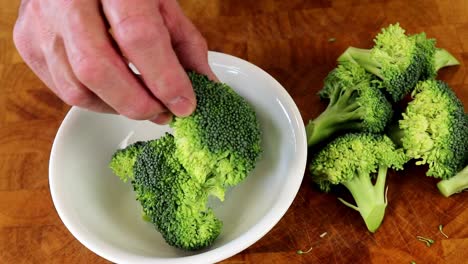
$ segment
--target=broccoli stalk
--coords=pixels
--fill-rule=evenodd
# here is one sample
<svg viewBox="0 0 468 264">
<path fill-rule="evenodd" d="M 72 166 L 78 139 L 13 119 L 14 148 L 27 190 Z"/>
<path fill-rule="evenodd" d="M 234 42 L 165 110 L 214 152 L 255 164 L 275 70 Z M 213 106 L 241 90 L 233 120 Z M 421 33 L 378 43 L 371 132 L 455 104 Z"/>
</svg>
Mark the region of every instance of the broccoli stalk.
<svg viewBox="0 0 468 264">
<path fill-rule="evenodd" d="M 317 153 L 313 157 L 309 167 L 313 181 L 317 183 L 321 190 L 328 192 L 332 185 L 336 185 L 340 184 L 344 186 L 349 190 L 355 201 L 356 206 L 339 198 L 345 205 L 354 209 L 359 212 L 365 223 L 369 231 L 374 232 L 378 229 L 384 218 L 387 203 L 385 186 L 387 173 L 389 168 L 402 169 L 403 165 L 408 159 L 401 149 L 396 149 L 394 143 L 386 136 L 377 134 L 365 133 L 349 133 L 338 137 L 332 141 Z M 375 177 L 375 184 L 372 183 Z"/>
<path fill-rule="evenodd" d="M 344 53 L 338 57 L 337 61 L 341 63 L 350 61 L 359 65 L 368 71 L 381 79 L 385 79 L 385 75 L 381 72 L 382 64 L 376 60 L 372 58 L 372 49 L 365 49 L 353 47 L 348 47 Z"/>
<path fill-rule="evenodd" d="M 455 57 L 446 50 L 445 49 L 437 48 L 434 57 L 434 68 L 436 72 L 442 68 L 446 67 L 451 66 L 459 65 L 460 63 Z"/>
<path fill-rule="evenodd" d="M 373 184 L 368 174 L 362 173 L 350 180 L 342 183 L 350 192 L 356 203 L 356 206 L 351 204 L 341 198 L 337 198 L 347 206 L 359 212 L 363 219 L 369 231 L 374 232 L 378 229 L 382 222 L 384 217 L 387 204 L 387 200 L 385 186 L 388 167 L 384 166 L 379 166 L 378 172 L 375 185 Z"/>
<path fill-rule="evenodd" d="M 436 184 L 441 194 L 447 197 L 460 192 L 466 189 L 468 189 L 468 167 L 467 165 L 464 169 L 459 172 L 454 176 L 450 178 L 445 180 L 442 180 Z"/>
<path fill-rule="evenodd" d="M 326 78 L 324 87 L 319 93 L 321 98 L 330 100 L 326 109 L 317 117 L 309 122 L 306 127 L 307 138 L 309 146 L 314 146 L 324 141 L 333 135 L 340 132 L 351 131 L 358 131 L 378 133 L 383 131 L 386 125 L 392 116 L 393 112 L 390 102 L 385 97 L 381 91 L 374 87 L 374 81 L 371 74 L 367 73 L 363 68 L 358 65 L 351 63 L 343 63 L 331 72 Z"/>
<path fill-rule="evenodd" d="M 326 109 L 318 117 L 313 120 L 310 120 L 306 128 L 306 132 L 309 147 L 315 145 L 325 140 L 338 131 L 345 130 L 353 130 L 358 129 L 362 126 L 361 121 L 365 116 L 365 114 L 359 105 L 359 103 L 354 100 L 356 89 L 352 88 L 349 88 L 345 90 L 341 87 L 337 87 L 334 92 Z"/>
</svg>

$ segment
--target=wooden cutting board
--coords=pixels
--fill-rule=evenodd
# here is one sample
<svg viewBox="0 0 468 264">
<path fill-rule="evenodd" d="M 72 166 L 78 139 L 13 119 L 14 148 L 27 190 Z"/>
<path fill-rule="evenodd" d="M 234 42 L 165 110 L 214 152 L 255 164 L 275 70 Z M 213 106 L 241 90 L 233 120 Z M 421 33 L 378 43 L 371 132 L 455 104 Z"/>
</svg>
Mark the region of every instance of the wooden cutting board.
<svg viewBox="0 0 468 264">
<path fill-rule="evenodd" d="M 468 109 L 468 78 L 466 65 L 468 61 L 468 0 L 290 0 L 286 1 L 278 0 L 180 0 L 182 7 L 207 39 L 210 49 L 234 55 L 250 61 L 267 71 L 286 88 L 297 104 L 305 121 L 316 116 L 325 107 L 316 95 L 326 74 L 334 67 L 336 58 L 349 46 L 368 48 L 379 29 L 391 23 L 398 22 L 411 33 L 425 31 L 429 37 L 437 38 L 439 47 L 447 49 L 460 60 L 461 66 L 441 70 L 439 78 L 449 83 Z M 405 263 L 468 263 L 468 191 L 446 199 L 437 192 L 434 179 L 425 177 L 423 168 L 409 165 L 404 172 L 390 173 L 388 181 L 389 189 L 387 214 L 382 226 L 375 235 L 368 232 L 358 213 L 342 205 L 336 198 L 340 196 L 350 198 L 346 193 L 324 194 L 319 192 L 306 174 L 296 199 L 281 221 L 263 238 L 244 251 L 222 262 L 226 264 L 255 263 Z M 52 142 L 59 125 L 69 107 L 56 98 L 31 72 L 15 51 L 11 35 L 19 1 L 0 0 L 0 79 L 0 263 L 107 263 L 75 240 L 61 222 L 53 206 L 48 189 L 48 176 L 47 165 Z M 431 238 L 436 242 L 430 247 L 417 240 L 416 235 Z M 296 254 L 297 249 L 305 251 L 311 247 L 311 252 L 303 255 Z M 438 225 L 443 225 L 447 239 L 438 230 Z"/>
</svg>

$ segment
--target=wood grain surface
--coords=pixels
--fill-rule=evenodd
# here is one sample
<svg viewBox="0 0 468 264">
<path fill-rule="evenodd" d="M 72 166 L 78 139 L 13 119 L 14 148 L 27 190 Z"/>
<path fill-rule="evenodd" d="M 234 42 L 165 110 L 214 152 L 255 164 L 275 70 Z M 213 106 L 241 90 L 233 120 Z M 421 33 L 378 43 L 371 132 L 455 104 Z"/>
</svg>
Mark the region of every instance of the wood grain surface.
<svg viewBox="0 0 468 264">
<path fill-rule="evenodd" d="M 210 49 L 234 55 L 256 64 L 272 75 L 286 88 L 297 104 L 305 121 L 314 117 L 325 107 L 316 95 L 324 77 L 335 65 L 336 58 L 347 46 L 370 47 L 373 37 L 381 27 L 397 21 L 411 33 L 423 31 L 438 40 L 438 45 L 452 52 L 461 62 L 460 66 L 441 70 L 439 78 L 448 82 L 463 101 L 467 111 L 468 103 L 468 5 L 468 0 L 271 0 L 180 0 L 182 7 L 208 40 Z M 320 193 L 306 175 L 296 199 L 284 217 L 266 236 L 244 251 L 222 262 L 226 264 L 257 263 L 408 263 L 446 263 L 457 264 L 468 263 L 468 191 L 445 199 L 437 192 L 434 180 L 423 176 L 421 168 L 409 166 L 403 173 L 392 173 L 389 178 L 389 205 L 384 223 L 376 234 L 368 233 L 358 213 L 342 205 L 334 195 Z M 56 213 L 48 190 L 48 161 L 52 142 L 61 121 L 69 108 L 53 95 L 26 66 L 16 51 L 12 39 L 12 29 L 16 18 L 19 1 L 0 0 L 0 250 L 0 263 L 108 263 L 79 243 L 67 230 Z M 416 239 L 417 235 L 433 238 L 436 242 L 430 248 Z M 443 237 L 437 229 L 441 223 L 449 238 Z M 312 246 L 310 254 L 296 255 L 298 249 L 307 250 Z M 326 237 L 320 237 L 326 231 Z"/>
</svg>

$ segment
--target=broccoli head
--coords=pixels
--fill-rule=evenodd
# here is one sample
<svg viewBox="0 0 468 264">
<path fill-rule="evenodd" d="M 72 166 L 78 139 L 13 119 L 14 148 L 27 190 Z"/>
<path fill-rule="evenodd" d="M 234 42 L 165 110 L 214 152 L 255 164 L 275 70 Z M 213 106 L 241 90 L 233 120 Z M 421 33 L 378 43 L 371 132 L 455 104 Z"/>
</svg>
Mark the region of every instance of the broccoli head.
<svg viewBox="0 0 468 264">
<path fill-rule="evenodd" d="M 381 79 L 381 88 L 385 89 L 395 103 L 404 98 L 415 86 L 419 80 L 424 80 L 435 77 L 438 69 L 446 66 L 459 64 L 451 54 L 444 50 L 436 49 L 434 39 L 428 39 L 424 33 L 412 35 L 407 35 L 404 29 L 397 23 L 384 28 L 374 39 L 375 46 L 371 49 L 362 49 L 353 47 L 349 47 L 338 59 L 339 62 L 348 61 L 359 64 L 367 70 Z"/>
<path fill-rule="evenodd" d="M 376 80 L 375 79 L 374 76 L 366 71 L 365 69 L 358 65 L 350 62 L 344 62 L 339 64 L 336 68 L 329 72 L 324 81 L 324 86 L 318 93 L 318 94 L 322 100 L 329 100 L 333 94 L 335 87 L 339 84 L 344 87 L 353 87 L 358 85 L 363 82 L 370 83 Z"/>
<path fill-rule="evenodd" d="M 176 155 L 183 166 L 191 176 L 196 178 L 212 194 L 223 200 L 226 187 L 233 186 L 241 182 L 254 167 L 261 153 L 260 130 L 258 121 L 254 110 L 245 99 L 236 93 L 227 85 L 209 80 L 206 76 L 191 72 L 189 76 L 197 99 L 197 107 L 192 115 L 185 117 L 176 117 L 171 123 L 174 133 L 176 148 Z"/>
<path fill-rule="evenodd" d="M 389 168 L 402 169 L 408 158 L 401 149 L 397 149 L 394 143 L 385 135 L 366 133 L 349 133 L 336 138 L 317 153 L 313 157 L 309 167 L 313 181 L 317 183 L 321 190 L 329 192 L 331 186 L 340 184 L 344 186 L 349 190 L 355 201 L 356 205 L 353 205 L 339 198 L 344 204 L 358 211 L 364 220 L 369 231 L 375 232 L 381 224 L 383 220 L 387 203 L 385 187 L 386 176 Z M 375 184 L 373 184 L 373 180 L 376 176 Z"/>
<path fill-rule="evenodd" d="M 381 91 L 377 89 L 372 75 L 366 72 L 363 68 L 356 64 L 345 62 L 337 66 L 326 78 L 324 87 L 319 93 L 322 98 L 329 98 L 329 103 L 326 109 L 317 117 L 309 122 L 306 128 L 309 146 L 315 145 L 325 140 L 336 133 L 346 131 L 354 131 L 378 133 L 383 131 L 393 114 L 392 106 Z"/>
<path fill-rule="evenodd" d="M 428 164 L 429 168 L 426 175 L 445 179 L 450 178 L 463 168 L 468 157 L 468 123 L 464 113 L 464 109 L 462 103 L 448 85 L 442 81 L 430 80 L 418 83 L 412 94 L 413 99 L 408 104 L 397 127 L 390 131 L 389 134 L 395 142 L 401 144 L 410 158 L 417 160 L 416 165 Z"/>
<path fill-rule="evenodd" d="M 338 61 L 350 61 L 355 62 L 382 79 L 382 87 L 391 95 L 392 99 L 396 102 L 402 99 L 415 85 L 419 79 L 423 67 L 424 55 L 420 50 L 416 44 L 416 39 L 407 36 L 404 29 L 399 26 L 399 24 L 395 24 L 382 29 L 382 32 L 378 34 L 374 40 L 375 44 L 373 48 L 369 50 L 350 47 L 338 59 Z"/>
<path fill-rule="evenodd" d="M 154 224 L 168 244 L 185 250 L 196 250 L 211 245 L 221 232 L 222 222 L 215 215 L 212 209 L 207 206 L 209 196 L 213 195 L 223 200 L 226 189 L 241 182 L 254 167 L 261 153 L 260 128 L 254 109 L 241 96 L 237 94 L 227 85 L 210 81 L 206 76 L 194 73 L 188 73 L 197 99 L 197 107 L 192 115 L 185 117 L 177 117 L 172 120 L 173 135 L 167 133 L 161 138 L 144 142 L 138 142 L 115 152 L 109 165 L 113 172 L 124 181 L 131 180 L 137 199 L 142 206 L 144 219 Z"/>
<path fill-rule="evenodd" d="M 203 188 L 203 184 L 189 175 L 179 162 L 175 154 L 175 144 L 173 135 L 167 134 L 165 136 L 148 142 L 139 155 L 134 165 L 134 178 L 132 182 L 138 200 L 141 204 L 145 215 L 157 228 L 168 244 L 182 249 L 193 250 L 199 249 L 209 245 L 214 241 L 221 231 L 222 223 L 214 214 L 212 210 L 206 207 L 208 195 Z"/>
<path fill-rule="evenodd" d="M 132 180 L 134 175 L 133 171 L 133 167 L 138 155 L 142 150 L 146 143 L 147 142 L 140 141 L 130 145 L 125 148 L 117 150 L 113 155 L 109 164 L 109 166 L 115 175 L 117 175 L 123 182 L 127 182 L 129 179 Z"/>
<path fill-rule="evenodd" d="M 210 81 L 206 76 L 193 73 L 188 73 L 197 98 L 197 107 L 193 114 L 187 117 L 177 117 L 172 120 L 173 135 L 167 133 L 161 138 L 144 142 L 138 142 L 115 152 L 109 165 L 113 172 L 124 181 L 131 180 L 137 199 L 142 206 L 144 219 L 154 224 L 168 244 L 185 250 L 196 250 L 211 245 L 221 232 L 222 223 L 207 205 L 209 196 L 213 195 L 223 200 L 226 189 L 241 182 L 254 167 L 261 153 L 260 131 L 259 124 L 254 111 L 247 102 L 227 85 Z"/>
<path fill-rule="evenodd" d="M 447 50 L 435 47 L 436 40 L 427 38 L 425 32 L 417 34 L 410 36 L 410 37 L 415 39 L 416 44 L 421 52 L 426 56 L 423 57 L 425 66 L 422 69 L 421 75 L 419 79 L 421 80 L 434 79 L 441 68 L 450 66 L 459 65 L 459 61 L 451 54 Z"/>
</svg>

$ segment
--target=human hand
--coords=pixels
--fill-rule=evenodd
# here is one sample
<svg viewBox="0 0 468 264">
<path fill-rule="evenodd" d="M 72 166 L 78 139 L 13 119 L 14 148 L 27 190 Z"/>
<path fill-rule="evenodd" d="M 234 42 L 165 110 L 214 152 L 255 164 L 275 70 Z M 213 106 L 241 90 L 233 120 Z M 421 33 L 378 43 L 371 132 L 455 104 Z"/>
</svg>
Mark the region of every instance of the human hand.
<svg viewBox="0 0 468 264">
<path fill-rule="evenodd" d="M 138 0 L 132 1 L 118 0 L 23 0 L 14 30 L 14 42 L 19 52 L 29 66 L 52 91 L 66 103 L 99 112 L 118 113 L 132 119 L 149 120 L 161 124 L 169 122 L 173 114 L 179 116 L 186 116 L 192 113 L 196 105 L 194 93 L 184 68 L 207 74 L 211 79 L 216 79 L 208 64 L 206 42 L 200 33 L 183 13 L 176 0 Z M 132 74 L 128 67 L 126 58 L 132 62 L 141 73 L 141 79 Z M 112 35 L 108 32 L 111 27 Z"/>
</svg>

